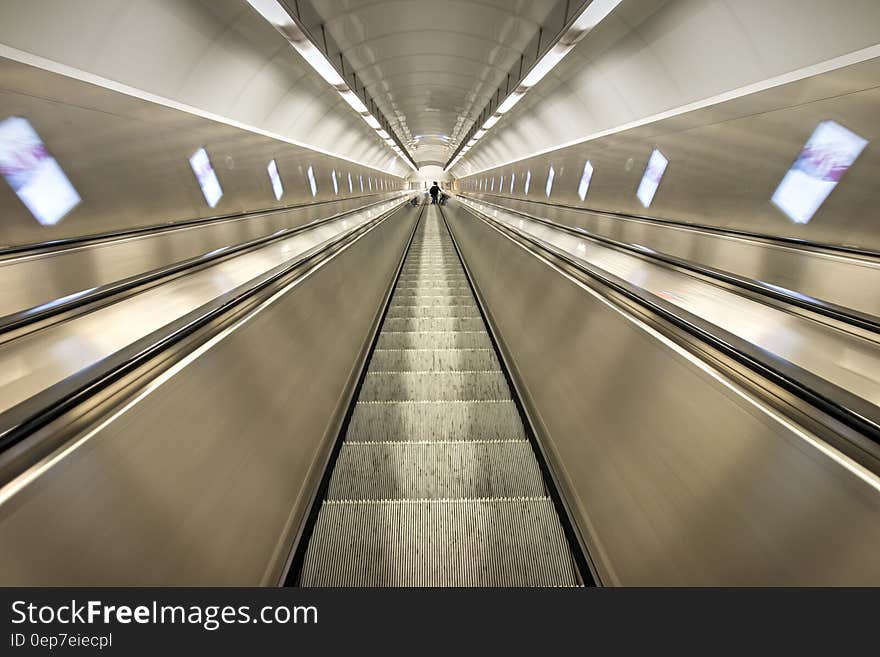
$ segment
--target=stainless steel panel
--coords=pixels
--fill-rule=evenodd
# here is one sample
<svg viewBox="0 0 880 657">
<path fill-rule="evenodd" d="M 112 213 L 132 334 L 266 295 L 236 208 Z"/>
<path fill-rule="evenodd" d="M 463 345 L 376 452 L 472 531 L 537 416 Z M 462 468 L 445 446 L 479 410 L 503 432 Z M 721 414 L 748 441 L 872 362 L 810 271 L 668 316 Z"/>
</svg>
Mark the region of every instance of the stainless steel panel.
<svg viewBox="0 0 880 657">
<path fill-rule="evenodd" d="M 256 585 L 277 583 L 290 547 L 307 512 L 344 412 L 382 300 L 411 231 L 417 210 L 407 207 L 212 342 L 195 352 L 102 422 L 81 432 L 60 452 L 0 490 L 0 581 L 5 585 Z"/>
<path fill-rule="evenodd" d="M 625 243 L 640 245 L 699 264 L 792 290 L 811 297 L 880 317 L 880 260 L 867 256 L 805 248 L 741 236 L 720 234 L 681 225 L 675 225 L 620 215 L 604 214 L 562 205 L 490 195 L 474 195 L 490 202 Z"/>
<path fill-rule="evenodd" d="M 861 398 L 880 411 L 880 335 L 843 328 L 755 299 L 645 257 L 616 249 L 498 209 L 488 211 L 488 216 L 511 229 L 532 237 L 580 262 L 594 266 L 613 277 L 668 303 L 679 313 L 683 312 L 706 321 L 719 333 L 729 334 L 758 347 L 762 353 L 771 354 Z M 465 200 L 461 204 L 468 206 L 472 202 Z"/>
<path fill-rule="evenodd" d="M 395 198 L 399 191 L 341 200 L 310 204 L 282 211 L 247 215 L 171 230 L 106 240 L 97 243 L 0 259 L 0 317 L 32 308 L 69 295 L 86 291 L 210 252 L 225 246 L 234 245 L 269 235 L 280 230 L 297 227 L 341 212 L 348 211 L 388 198 Z"/>
<path fill-rule="evenodd" d="M 6 183 L 0 181 L 0 246 L 20 245 L 199 218 L 271 209 L 288 205 L 369 194 L 379 179 L 403 189 L 402 178 L 254 132 L 0 57 L 0 119 L 14 114 L 28 118 L 70 179 L 83 201 L 55 226 L 40 226 Z M 206 147 L 224 193 L 215 209 L 205 203 L 187 159 L 199 148 Z M 275 158 L 286 193 L 276 202 L 265 166 Z M 308 167 L 312 165 L 317 184 L 317 195 L 312 197 L 307 178 Z M 337 181 L 339 194 L 334 193 L 331 175 L 334 170 L 344 178 Z M 349 193 L 347 174 L 353 175 L 354 191 Z M 361 192 L 359 177 L 363 175 L 365 192 Z"/>
<path fill-rule="evenodd" d="M 566 504 L 604 584 L 622 585 L 851 585 L 880 584 L 880 484 L 876 476 L 850 463 L 818 436 L 783 416 L 655 330 L 499 234 L 482 222 L 451 208 L 447 215 L 511 366 L 512 372 Z"/>
<path fill-rule="evenodd" d="M 516 173 L 516 185 L 512 195 L 506 185 L 504 196 L 542 200 L 598 210 L 621 212 L 742 230 L 763 234 L 880 251 L 880 242 L 873 218 L 880 199 L 875 179 L 880 165 L 880 151 L 872 144 L 880 134 L 877 106 L 880 101 L 880 60 L 874 59 L 701 108 L 463 177 L 458 188 L 474 192 L 473 183 L 485 179 L 504 177 L 509 185 L 510 175 Z M 833 119 L 871 142 L 808 224 L 795 224 L 770 201 L 772 194 L 819 122 Z M 635 194 L 652 149 L 658 147 L 670 162 L 650 209 L 643 208 Z M 590 160 L 595 170 L 584 202 L 576 194 L 585 161 Z M 545 180 L 551 163 L 557 173 L 549 200 L 545 195 Z M 529 194 L 522 192 L 526 171 L 531 171 L 532 179 Z M 773 272 L 772 260 L 764 267 Z"/>
<path fill-rule="evenodd" d="M 73 375 L 97 364 L 121 350 L 154 333 L 165 330 L 169 325 L 224 295 L 251 285 L 262 276 L 356 230 L 401 202 L 390 201 L 348 217 L 343 217 L 203 268 L 198 268 L 141 292 L 81 315 L 48 326 L 0 344 L 0 413 Z"/>
</svg>

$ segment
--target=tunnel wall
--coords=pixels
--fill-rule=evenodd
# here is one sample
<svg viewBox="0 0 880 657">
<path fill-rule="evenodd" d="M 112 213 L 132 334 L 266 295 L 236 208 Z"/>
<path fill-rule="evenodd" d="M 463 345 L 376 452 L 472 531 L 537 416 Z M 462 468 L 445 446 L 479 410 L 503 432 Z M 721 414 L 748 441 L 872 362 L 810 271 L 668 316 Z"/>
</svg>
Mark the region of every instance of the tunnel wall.
<svg viewBox="0 0 880 657">
<path fill-rule="evenodd" d="M 367 203 L 404 187 L 403 179 L 386 172 L 277 138 L 266 133 L 192 112 L 170 105 L 0 56 L 0 121 L 11 116 L 26 117 L 70 180 L 82 200 L 56 225 L 40 225 L 6 181 L 0 181 L 0 246 L 19 246 L 169 223 L 362 196 Z M 205 147 L 224 194 L 213 209 L 206 202 L 188 160 L 200 147 Z M 274 158 L 285 190 L 281 200 L 276 200 L 266 167 Z M 316 195 L 312 195 L 308 179 L 309 166 L 316 180 Z M 337 174 L 337 192 L 333 189 L 332 174 Z M 352 174 L 352 192 L 348 185 L 348 174 Z M 328 205 L 327 214 L 339 211 Z M 359 188 L 363 176 L 364 192 Z"/>
<path fill-rule="evenodd" d="M 872 142 L 880 131 L 877 108 L 880 70 L 876 35 L 880 26 L 880 3 L 852 1 L 832 5 L 818 2 L 705 2 L 627 3 L 576 47 L 563 62 L 495 126 L 452 171 L 462 189 L 496 196 L 502 174 L 506 183 L 500 196 L 716 226 L 769 235 L 880 250 L 872 218 L 879 196 L 872 174 L 879 161 L 870 143 L 809 223 L 796 224 L 769 200 L 819 122 L 830 119 Z M 635 194 L 653 148 L 658 148 L 670 162 L 651 206 L 645 209 Z M 578 185 L 587 159 L 594 169 L 585 200 L 578 197 Z M 556 172 L 550 197 L 544 193 L 549 166 Z M 522 181 L 531 170 L 530 193 L 525 194 Z M 511 173 L 518 178 L 512 192 L 509 185 Z"/>
<path fill-rule="evenodd" d="M 659 120 L 467 176 L 457 181 L 458 189 L 546 216 L 553 210 L 540 204 L 561 205 L 712 226 L 769 236 L 880 251 L 880 241 L 873 218 L 880 199 L 880 190 L 874 182 L 874 173 L 880 165 L 880 152 L 871 144 L 880 134 L 880 117 L 875 110 L 880 102 L 880 59 L 872 59 Z M 819 123 L 831 119 L 870 142 L 808 223 L 796 223 L 771 201 L 771 197 Z M 653 150 L 658 149 L 669 161 L 650 208 L 643 205 L 636 194 Z M 583 201 L 578 190 L 587 160 L 594 169 Z M 550 166 L 555 170 L 550 195 L 545 190 Z M 530 171 L 531 183 L 527 194 L 523 184 Z M 511 192 L 511 175 L 516 178 Z"/>
<path fill-rule="evenodd" d="M 352 109 L 248 3 L 238 0 L 15 0 L 0 2 L 0 43 L 249 126 L 403 176 L 410 171 Z"/>
</svg>

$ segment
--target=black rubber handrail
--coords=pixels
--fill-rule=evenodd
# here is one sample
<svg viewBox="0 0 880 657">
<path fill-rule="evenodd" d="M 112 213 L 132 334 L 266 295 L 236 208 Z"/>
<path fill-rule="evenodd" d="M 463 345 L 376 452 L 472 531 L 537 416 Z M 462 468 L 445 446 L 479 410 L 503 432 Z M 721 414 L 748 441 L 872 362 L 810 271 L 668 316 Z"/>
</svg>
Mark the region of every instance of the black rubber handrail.
<svg viewBox="0 0 880 657">
<path fill-rule="evenodd" d="M 325 244 L 320 245 L 236 288 L 120 350 L 110 356 L 51 386 L 0 414 L 0 453 L 20 442 L 36 431 L 88 399 L 165 350 L 178 343 L 215 319 L 248 301 L 298 268 L 311 263 L 318 263 L 331 256 L 331 252 L 353 242 L 406 206 L 397 206 Z"/>
<path fill-rule="evenodd" d="M 125 238 L 151 234 L 158 234 L 215 223 L 220 223 L 255 216 L 276 214 L 309 207 L 313 207 L 353 199 L 362 199 L 379 196 L 379 192 L 346 198 L 321 200 L 309 203 L 298 203 L 276 208 L 270 208 L 191 219 L 107 232 L 19 245 L 9 245 L 0 247 L 0 260 L 9 257 L 32 253 L 36 255 L 63 249 L 90 244 L 99 244 Z M 399 190 L 402 197 L 408 190 Z M 370 205 L 382 202 L 377 200 Z"/>
<path fill-rule="evenodd" d="M 488 223 L 500 232 L 521 244 L 532 245 L 530 250 L 550 255 L 562 261 L 570 268 L 612 290 L 710 346 L 791 393 L 874 442 L 880 444 L 880 409 L 858 396 L 825 380 L 806 370 L 750 343 L 613 275 L 578 259 L 525 233 L 485 215 L 465 205 L 466 209 L 479 219 Z"/>
<path fill-rule="evenodd" d="M 74 310 L 180 273 L 189 270 L 261 247 L 273 242 L 283 240 L 342 218 L 368 209 L 387 201 L 378 201 L 355 209 L 345 211 L 295 227 L 282 229 L 273 233 L 244 242 L 219 248 L 206 253 L 116 281 L 37 306 L 0 317 L 0 334 L 25 327 L 30 324 L 48 319 L 53 316 Z M 401 196 L 400 203 L 406 203 Z"/>
<path fill-rule="evenodd" d="M 880 318 L 857 310 L 805 295 L 763 282 L 748 278 L 651 249 L 642 245 L 625 242 L 592 233 L 583 229 L 563 225 L 520 210 L 483 200 L 472 201 L 500 209 L 563 232 L 594 241 L 618 250 L 623 250 L 699 274 L 703 276 L 771 298 L 873 332 L 880 332 Z"/>
<path fill-rule="evenodd" d="M 775 236 L 738 229 L 686 222 L 681 220 L 670 219 L 617 211 L 602 210 L 555 203 L 533 199 L 522 199 L 485 193 L 485 196 L 564 209 L 586 214 L 595 214 L 609 217 L 626 219 L 653 224 L 661 224 L 701 232 L 732 236 L 756 240 L 772 244 L 831 253 L 840 253 L 880 260 L 880 251 L 854 246 L 817 242 L 793 237 Z M 459 192 L 460 196 L 483 200 L 472 192 Z M 507 210 L 512 208 L 499 205 Z"/>
</svg>

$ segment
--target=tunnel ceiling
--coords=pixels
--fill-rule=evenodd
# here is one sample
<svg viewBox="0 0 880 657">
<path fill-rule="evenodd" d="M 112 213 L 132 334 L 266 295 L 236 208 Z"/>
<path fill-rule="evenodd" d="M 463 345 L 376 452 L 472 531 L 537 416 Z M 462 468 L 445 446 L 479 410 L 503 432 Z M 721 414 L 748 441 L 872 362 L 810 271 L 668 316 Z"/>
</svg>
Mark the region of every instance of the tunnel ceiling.
<svg viewBox="0 0 880 657">
<path fill-rule="evenodd" d="M 419 165 L 445 164 L 456 146 L 559 0 L 313 0 L 312 5 L 345 57 Z"/>
</svg>

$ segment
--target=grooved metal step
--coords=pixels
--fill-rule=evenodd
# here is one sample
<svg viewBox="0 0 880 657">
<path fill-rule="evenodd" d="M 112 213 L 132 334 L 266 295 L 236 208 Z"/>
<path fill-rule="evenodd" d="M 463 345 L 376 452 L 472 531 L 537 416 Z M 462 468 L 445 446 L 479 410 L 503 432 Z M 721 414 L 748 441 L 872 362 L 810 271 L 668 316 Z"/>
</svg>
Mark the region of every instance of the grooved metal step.
<svg viewBox="0 0 880 657">
<path fill-rule="evenodd" d="M 328 501 L 322 506 L 312 539 L 313 548 L 306 554 L 302 582 L 303 586 L 575 586 L 577 582 L 566 541 L 554 508 L 548 497 L 415 501 Z"/>
<path fill-rule="evenodd" d="M 480 317 L 391 317 L 386 319 L 382 329 L 391 332 L 410 331 L 427 332 L 450 331 L 477 331 L 484 330 L 484 324 Z"/>
<path fill-rule="evenodd" d="M 380 350 L 376 349 L 373 354 L 369 367 L 369 372 L 394 371 L 449 371 L 500 370 L 500 364 L 493 350 L 489 349 L 408 349 Z"/>
<path fill-rule="evenodd" d="M 546 495 L 540 471 L 527 440 L 510 441 L 402 442 L 348 442 L 343 445 L 329 487 L 327 500 L 361 499 L 366 500 L 397 499 L 431 499 L 513 497 L 536 497 Z"/>
<path fill-rule="evenodd" d="M 516 406 L 512 400 L 499 401 L 390 402 L 358 402 L 355 406 L 346 436 L 347 441 L 389 440 L 394 441 L 441 441 L 459 439 L 487 440 L 524 439 L 525 433 Z"/>
<path fill-rule="evenodd" d="M 400 371 L 398 372 L 368 372 L 362 385 L 359 401 L 397 401 L 486 400 L 509 399 L 511 394 L 501 371 L 470 371 L 424 372 Z"/>
<path fill-rule="evenodd" d="M 437 306 L 467 306 L 472 308 L 476 308 L 475 301 L 471 295 L 461 295 L 457 296 L 445 295 L 418 295 L 416 296 L 406 296 L 393 299 L 391 303 L 391 308 L 402 306 L 426 306 L 430 305 Z"/>
<path fill-rule="evenodd" d="M 389 307 L 387 316 L 388 318 L 399 317 L 480 317 L 479 311 L 475 304 L 471 305 L 451 306 L 416 306 L 402 305 Z"/>
<path fill-rule="evenodd" d="M 381 332 L 377 344 L 377 348 L 382 349 L 409 348 L 414 349 L 435 348 L 439 349 L 462 348 L 493 348 L 488 335 L 485 331 L 478 331 L 466 332 L 462 331 L 430 332 Z"/>
</svg>

